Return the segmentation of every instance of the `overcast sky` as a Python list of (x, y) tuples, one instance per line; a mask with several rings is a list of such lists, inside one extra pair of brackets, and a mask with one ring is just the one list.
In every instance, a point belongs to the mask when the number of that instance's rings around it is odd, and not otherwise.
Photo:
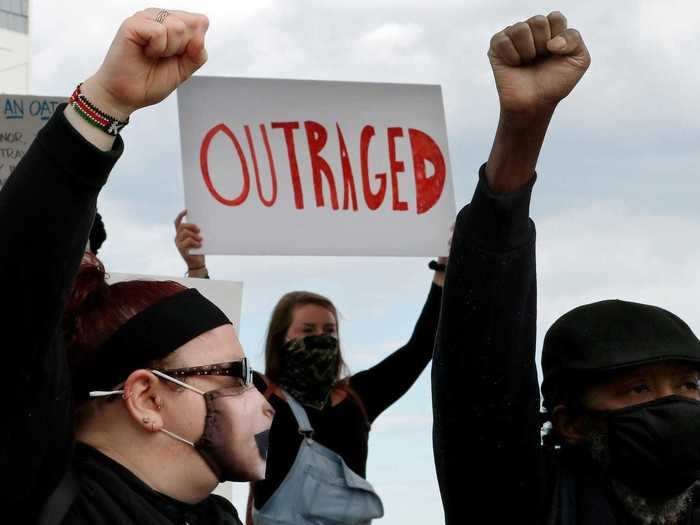
[[(539, 161), (532, 213), (538, 227), (539, 340), (554, 319), (577, 304), (607, 298), (623, 298), (666, 306), (700, 332), (700, 278), (696, 269), (700, 266), (698, 194), (700, 79), (698, 32), (700, 9), (693, 1), (541, 1), (373, 1), (333, 2), (282, 0), (235, 2), (197, 0), (164, 5), (207, 13), (211, 23), (208, 37), (209, 61), (200, 74), (215, 75), (442, 84), (444, 94), (452, 166), (458, 209), (471, 198), (479, 165), (487, 158), (498, 114), (497, 100), (486, 52), (491, 34), (514, 22), (558, 9), (581, 31), (594, 60), (584, 79), (557, 111)], [(212, 277), (245, 281), (241, 338), (247, 352), (259, 367), (265, 326), (276, 299), (290, 289), (308, 289), (329, 295), (342, 313), (342, 342), (355, 372), (376, 362), (407, 340), (429, 287), (428, 259), (360, 258), (210, 257)], [(111, 271), (181, 275), (185, 269), (173, 245), (173, 218), (183, 205), (177, 113), (174, 95), (157, 107), (136, 113), (124, 134), (126, 150), (99, 202), (109, 236), (101, 255)], [(416, 386), (377, 421), (370, 442), (368, 477), (385, 501), (386, 525), (438, 523), (443, 517), (432, 463), (429, 373), (425, 373)], [(55, 2), (32, 0), (32, 92), (41, 95), (68, 95), (77, 83), (95, 71), (122, 19), (147, 5), (129, 0)], [(245, 498), (245, 489), (237, 487), (236, 502)]]

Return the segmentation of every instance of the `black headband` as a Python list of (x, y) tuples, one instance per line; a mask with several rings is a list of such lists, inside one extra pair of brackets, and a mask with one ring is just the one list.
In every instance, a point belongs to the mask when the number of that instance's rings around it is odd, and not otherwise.
[(87, 399), (90, 391), (109, 389), (122, 382), (135, 370), (146, 367), (152, 362), (165, 357), (189, 341), (205, 332), (226, 324), (232, 324), (226, 315), (213, 303), (200, 294), (196, 289), (187, 289), (164, 299), (140, 312), (125, 323), (97, 350), (90, 366), (86, 367), (74, 374), (74, 393), (77, 399)]

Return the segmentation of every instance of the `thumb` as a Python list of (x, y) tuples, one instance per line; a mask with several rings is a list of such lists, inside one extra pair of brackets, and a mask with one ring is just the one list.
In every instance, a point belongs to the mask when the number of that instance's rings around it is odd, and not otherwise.
[(575, 29), (568, 29), (554, 37), (547, 42), (547, 48), (549, 52), (555, 55), (587, 55), (587, 49), (579, 32)]
[(205, 64), (208, 58), (208, 54), (205, 47), (204, 34), (201, 33), (192, 38), (192, 39), (187, 46), (184, 54), (182, 55), (180, 67), (183, 78), (189, 78), (201, 67)]

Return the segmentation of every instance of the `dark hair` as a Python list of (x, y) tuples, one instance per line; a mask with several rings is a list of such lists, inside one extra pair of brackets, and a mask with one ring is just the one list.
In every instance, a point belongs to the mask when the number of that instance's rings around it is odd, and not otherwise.
[(99, 212), (96, 212), (93, 224), (89, 236), (89, 247), (93, 254), (97, 255), (98, 251), (101, 247), (106, 239), (107, 236), (103, 220)]
[[(287, 332), (292, 323), (294, 310), (298, 307), (311, 304), (325, 308), (332, 313), (338, 326), (338, 317), (337, 310), (331, 301), (323, 296), (312, 292), (302, 291), (293, 291), (282, 296), (273, 310), (268, 327), (265, 348), (265, 375), (275, 383), (279, 377), (279, 360), (277, 352), (284, 345)], [(341, 353), (336, 378), (340, 379), (341, 374), (347, 369)]]
[(542, 425), (549, 423), (551, 427), (542, 431), (542, 441), (544, 446), (550, 448), (566, 448), (569, 444), (557, 431), (552, 420), (552, 413), (555, 408), (560, 405), (566, 406), (571, 417), (578, 417), (586, 414), (586, 403), (585, 399), (589, 388), (599, 379), (600, 375), (596, 374), (569, 373), (552, 387), (551, 394), (546, 405), (540, 415)]
[[(171, 281), (149, 281), (137, 280), (120, 282), (110, 285), (106, 282), (105, 268), (96, 256), (86, 253), (84, 257), (65, 311), (63, 321), (64, 338), (69, 366), (73, 377), (79, 377), (99, 365), (98, 350), (116, 330), (137, 314), (156, 303), (185, 289), (184, 285)], [(143, 367), (159, 366), (163, 363), (143, 362)]]

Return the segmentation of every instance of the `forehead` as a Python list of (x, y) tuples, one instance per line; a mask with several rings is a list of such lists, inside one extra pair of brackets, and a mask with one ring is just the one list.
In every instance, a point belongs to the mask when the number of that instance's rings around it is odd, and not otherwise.
[(179, 367), (195, 366), (241, 360), (245, 355), (233, 325), (227, 324), (208, 331), (194, 338), (179, 348), (172, 354), (177, 361)]
[(335, 324), (336, 320), (334, 315), (328, 308), (314, 304), (303, 304), (295, 307), (292, 314), (292, 323), (295, 324), (307, 323), (316, 324)]
[(698, 364), (680, 361), (670, 360), (666, 360), (658, 362), (629, 367), (617, 370), (608, 371), (601, 375), (596, 383), (614, 383), (642, 376), (646, 377), (651, 376), (659, 377), (685, 375), (698, 373)]

